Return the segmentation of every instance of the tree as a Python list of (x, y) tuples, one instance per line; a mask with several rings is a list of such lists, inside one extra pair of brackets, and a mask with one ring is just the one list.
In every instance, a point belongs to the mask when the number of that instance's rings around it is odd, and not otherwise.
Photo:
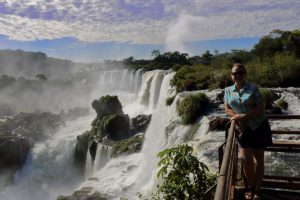
[(159, 56), (160, 55), (160, 51), (158, 50), (153, 50), (151, 53), (151, 57), (154, 57), (155, 58)]
[(122, 60), (124, 61), (122, 61), (124, 65), (129, 65), (133, 64), (134, 60), (134, 57), (132, 56), (129, 57)]
[(210, 64), (213, 56), (208, 49), (206, 52), (205, 50), (205, 54), (204, 52), (201, 56), (202, 59), (204, 64)]

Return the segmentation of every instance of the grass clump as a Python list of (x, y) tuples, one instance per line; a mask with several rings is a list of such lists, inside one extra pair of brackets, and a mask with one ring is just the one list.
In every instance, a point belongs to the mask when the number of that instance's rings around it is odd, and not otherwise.
[(177, 106), (177, 111), (182, 120), (182, 123), (185, 125), (191, 124), (195, 122), (197, 118), (201, 116), (208, 105), (209, 101), (206, 95), (202, 93), (197, 93), (199, 94), (192, 94), (184, 98)]

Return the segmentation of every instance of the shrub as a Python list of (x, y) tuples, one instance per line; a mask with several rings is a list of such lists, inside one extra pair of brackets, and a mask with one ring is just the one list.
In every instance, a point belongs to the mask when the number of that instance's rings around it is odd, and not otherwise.
[(199, 94), (193, 94), (186, 97), (177, 105), (177, 111), (182, 120), (182, 123), (185, 124), (185, 125), (194, 123), (197, 118), (201, 115), (208, 105), (209, 101), (206, 95), (202, 93), (197, 93)]
[(258, 84), (263, 87), (288, 87), (292, 86), (296, 87), (300, 86), (300, 81), (298, 77), (300, 76), (300, 60), (293, 55), (285, 53), (278, 53), (271, 57), (267, 57), (260, 59), (257, 58), (248, 63), (247, 62), (248, 79)]

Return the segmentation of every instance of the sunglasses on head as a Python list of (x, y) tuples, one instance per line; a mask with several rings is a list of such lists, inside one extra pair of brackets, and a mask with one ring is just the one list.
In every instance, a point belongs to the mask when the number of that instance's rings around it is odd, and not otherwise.
[(242, 71), (239, 71), (235, 72), (230, 73), (234, 76), (240, 75), (244, 75), (244, 72)]

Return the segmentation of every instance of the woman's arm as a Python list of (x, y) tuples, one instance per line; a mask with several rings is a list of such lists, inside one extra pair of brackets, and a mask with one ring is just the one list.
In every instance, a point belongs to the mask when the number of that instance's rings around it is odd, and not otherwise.
[(243, 120), (255, 118), (259, 116), (263, 113), (264, 113), (264, 103), (259, 104), (256, 108), (247, 113), (238, 114), (234, 112), (234, 111), (229, 105), (225, 103), (225, 108), (226, 114), (228, 114), (231, 118), (231, 120)]
[(225, 104), (225, 110), (226, 114), (230, 116), (231, 117), (235, 115), (236, 115), (236, 114), (232, 108), (231, 108), (229, 104), (225, 103), (224, 106)]

